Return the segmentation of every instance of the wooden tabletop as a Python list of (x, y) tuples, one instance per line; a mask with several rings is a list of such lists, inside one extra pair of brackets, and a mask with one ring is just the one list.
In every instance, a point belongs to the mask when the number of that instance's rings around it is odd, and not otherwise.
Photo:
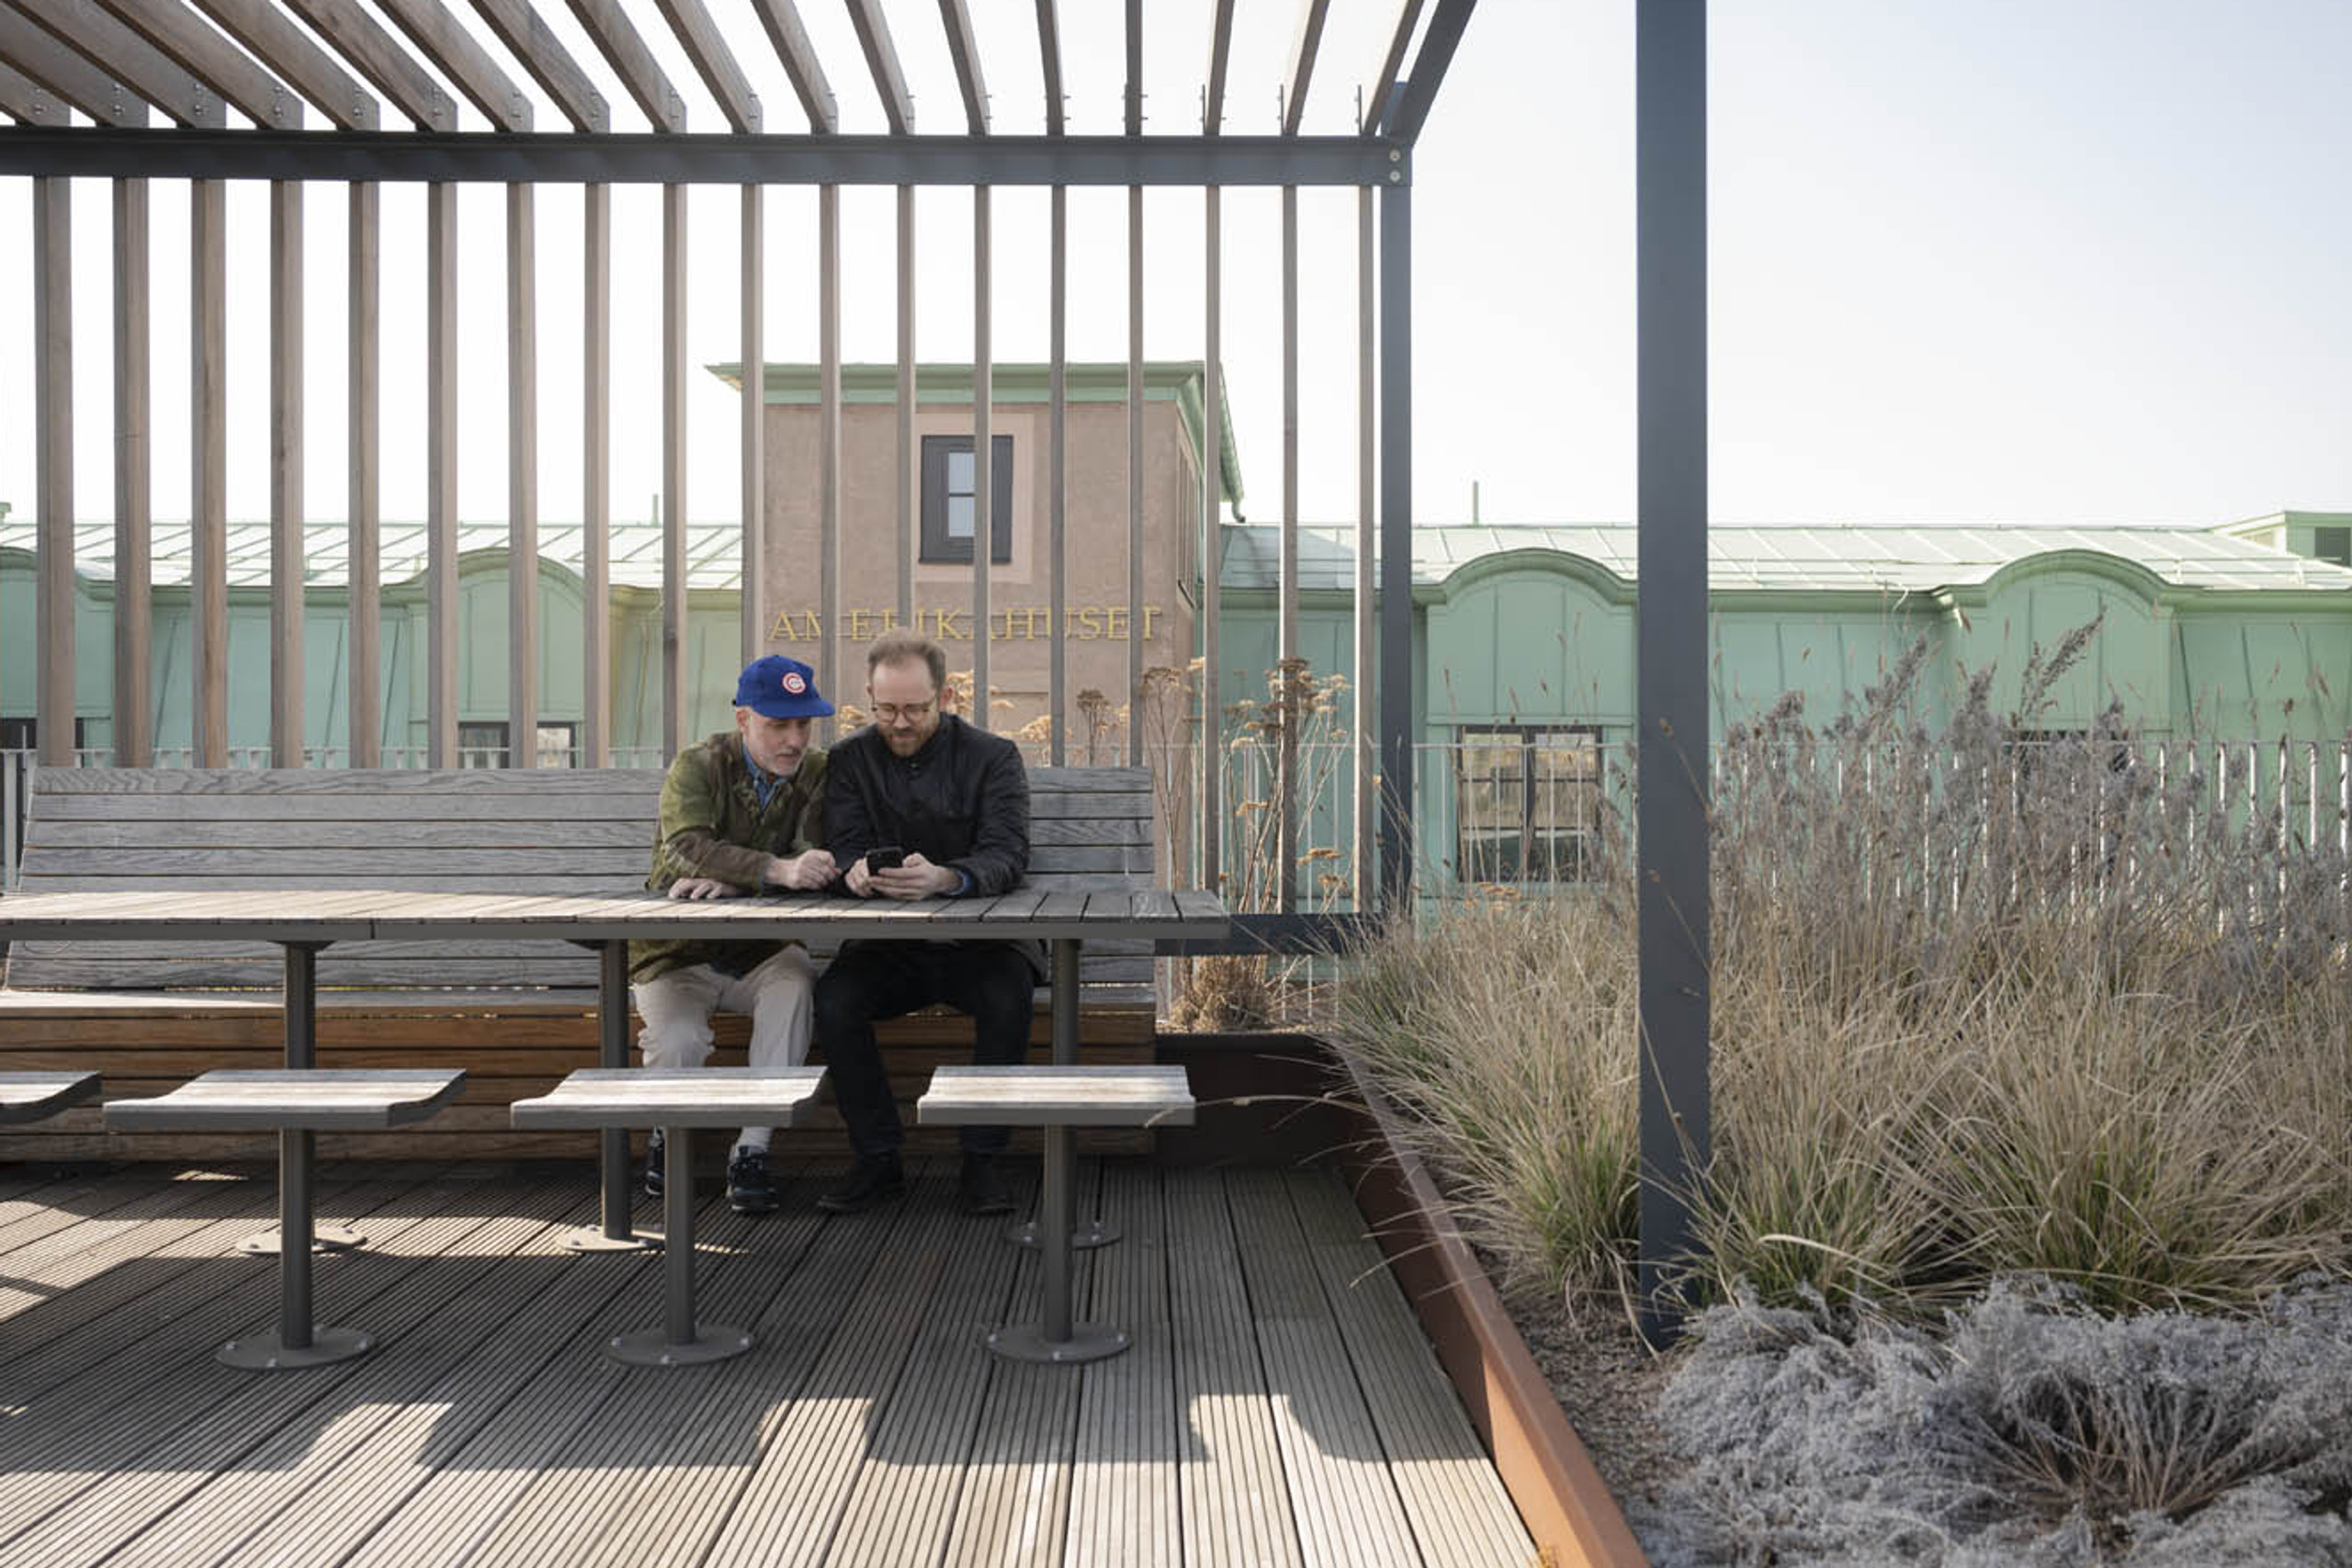
[(1227, 930), (1227, 910), (1213, 893), (1158, 889), (1079, 892), (1018, 889), (1000, 897), (902, 902), (811, 893), (704, 901), (673, 899), (636, 889), (602, 896), (417, 892), (382, 889), (184, 890), (160, 887), (130, 891), (16, 895), (0, 900), (0, 940), (231, 940), (323, 942), (455, 935), (481, 938), (555, 938), (582, 942), (702, 935), (752, 940), (788, 938), (833, 942), (854, 939), (1210, 939)]

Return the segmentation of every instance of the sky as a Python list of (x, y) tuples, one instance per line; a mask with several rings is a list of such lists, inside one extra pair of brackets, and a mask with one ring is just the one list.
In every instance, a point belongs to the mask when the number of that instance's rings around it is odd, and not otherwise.
[[(2352, 5), (2326, 0), (1717, 0), (1710, 6), (1710, 512), (1722, 523), (2215, 524), (2289, 508), (2352, 509), (2352, 206), (2342, 198), (2352, 139), (2336, 74), (2352, 51)], [(1476, 10), (1415, 155), (1415, 514), (1430, 523), (1491, 522), (1610, 522), (1635, 515), (1633, 0), (1488, 0)], [(1356, 509), (1355, 193), (1302, 194), (1301, 521), (1351, 522)], [(1238, 188), (1223, 195), (1223, 357), (1250, 522), (1276, 521), (1282, 491), (1278, 195)], [(706, 186), (691, 197), (687, 515), (719, 523), (740, 517), (736, 395), (698, 367), (739, 357), (737, 193)], [(650, 519), (661, 484), (659, 192), (615, 189), (612, 501), (616, 521)], [(507, 501), (503, 194), (476, 186), (460, 194), (460, 513), (503, 518)], [(424, 515), (423, 190), (388, 186), (383, 197), (383, 516)], [(578, 187), (548, 186), (537, 203), (540, 515), (581, 515)], [(335, 186), (308, 190), (305, 504), (314, 521), (345, 516), (344, 202)], [(267, 190), (250, 182), (231, 187), (229, 512), (267, 517)], [(75, 511), (100, 519), (111, 512), (110, 199), (105, 181), (74, 188)], [(186, 185), (153, 186), (153, 512), (183, 521), (188, 510)], [(29, 181), (0, 178), (0, 495), (23, 520), (34, 505)], [(1147, 355), (1197, 360), (1204, 350), (1203, 197), (1194, 190), (1148, 194)], [(1125, 191), (1071, 194), (1070, 357), (1125, 359)], [(995, 195), (992, 311), (998, 360), (1046, 358), (1046, 193), (1009, 188)], [(971, 198), (942, 189), (921, 197), (917, 352), (927, 361), (971, 357)], [(893, 194), (843, 193), (843, 344), (850, 360), (895, 358)], [(814, 193), (767, 193), (765, 355), (815, 359)], [(1147, 32), (1147, 130), (1196, 125), (1207, 51), (1208, 0), (1151, 0)], [(1042, 130), (1034, 7), (1025, 0), (971, 0), (999, 132)], [(1119, 128), (1121, 7), (1091, 0), (1062, 7), (1070, 129)], [(1272, 131), (1296, 6), (1261, 1), (1238, 7), (1227, 129)], [(1307, 112), (1309, 131), (1346, 131), (1393, 5), (1336, 0)], [(963, 128), (934, 6), (892, 5), (922, 131)], [(850, 131), (884, 129), (842, 6), (801, 0)], [(707, 0), (780, 130), (805, 124), (747, 0)], [(614, 102), (616, 129), (643, 124), (560, 4), (539, 6)], [(723, 123), (676, 47), (647, 28), (702, 130)]]

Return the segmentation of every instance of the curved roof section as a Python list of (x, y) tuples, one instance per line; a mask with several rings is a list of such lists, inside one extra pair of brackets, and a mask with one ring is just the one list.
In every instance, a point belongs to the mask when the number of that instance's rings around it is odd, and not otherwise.
[[(1709, 530), (1711, 586), (1722, 590), (1904, 593), (1984, 583), (2007, 566), (2054, 552), (2091, 552), (2134, 563), (2171, 586), (2215, 590), (2352, 589), (2352, 570), (2217, 532), (2177, 526), (1846, 525), (1719, 525)], [(1449, 525), (1416, 529), (1413, 581), (1436, 585), (1472, 561), (1508, 551), (1539, 549), (1581, 557), (1631, 581), (1635, 576), (1638, 538), (1634, 524)], [(1221, 581), (1227, 589), (1272, 589), (1277, 585), (1280, 530), (1268, 525), (1227, 527)], [(1352, 588), (1355, 527), (1301, 526), (1300, 584), (1304, 590)]]

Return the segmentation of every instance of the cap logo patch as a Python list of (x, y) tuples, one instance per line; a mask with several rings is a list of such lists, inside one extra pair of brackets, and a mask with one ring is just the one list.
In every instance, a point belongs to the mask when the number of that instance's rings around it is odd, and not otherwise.
[(782, 677), (781, 683), (783, 688), (788, 694), (798, 695), (804, 694), (808, 688), (808, 683), (805, 678), (797, 671), (788, 671)]

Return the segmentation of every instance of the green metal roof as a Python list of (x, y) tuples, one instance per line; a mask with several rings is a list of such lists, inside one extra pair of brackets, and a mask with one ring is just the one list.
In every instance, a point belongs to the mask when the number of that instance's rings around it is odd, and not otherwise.
[[(2209, 529), (2157, 526), (1856, 525), (1715, 525), (1709, 533), (1711, 586), (1715, 589), (1910, 592), (1984, 582), (2007, 564), (2052, 552), (2088, 551), (2120, 558), (2177, 586), (2222, 590), (2352, 589), (2352, 570)], [(1627, 581), (1634, 579), (1638, 533), (1633, 524), (1439, 525), (1415, 529), (1414, 583), (1439, 584), (1468, 562), (1512, 550), (1547, 550), (1591, 560)], [(1227, 527), (1220, 582), (1228, 589), (1271, 589), (1277, 587), (1280, 529), (1264, 525)], [(1299, 578), (1303, 590), (1352, 588), (1356, 527), (1301, 525)]]

